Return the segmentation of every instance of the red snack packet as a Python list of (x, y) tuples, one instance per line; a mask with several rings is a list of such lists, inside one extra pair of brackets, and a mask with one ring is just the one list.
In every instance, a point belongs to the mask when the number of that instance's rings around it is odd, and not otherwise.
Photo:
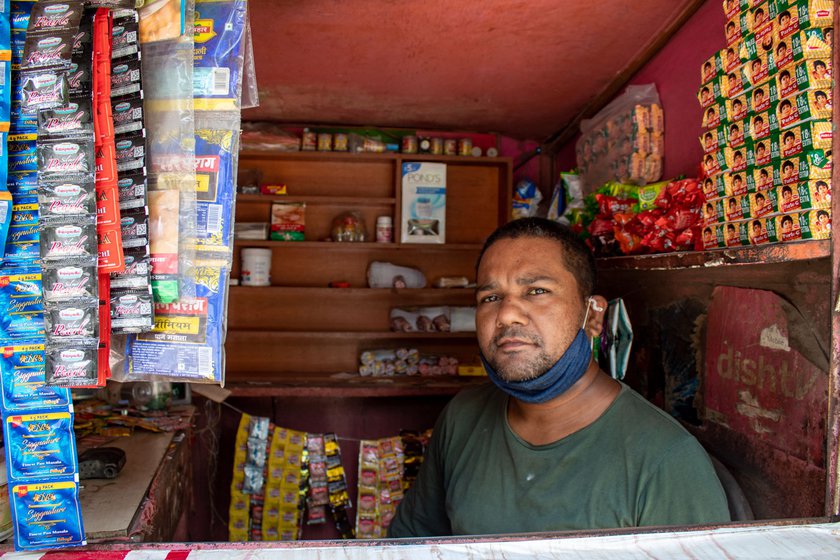
[(631, 212), (633, 208), (637, 205), (637, 201), (630, 199), (620, 199), (616, 197), (596, 194), (595, 197), (599, 207), (599, 214), (603, 217), (608, 218), (618, 213), (624, 213)]
[(100, 339), (98, 354), (98, 376), (97, 385), (104, 386), (107, 379), (111, 378), (110, 364), (109, 366), (111, 334), (110, 299), (110, 276), (107, 274), (98, 274), (99, 290), (99, 303)]

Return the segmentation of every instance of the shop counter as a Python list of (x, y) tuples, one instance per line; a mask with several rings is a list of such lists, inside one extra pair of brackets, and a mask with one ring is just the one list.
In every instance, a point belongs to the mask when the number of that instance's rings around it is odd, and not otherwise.
[[(171, 432), (155, 433), (137, 430), (133, 435), (108, 442), (106, 446), (122, 448), (126, 454), (126, 464), (115, 479), (87, 479), (81, 481), (80, 501), (88, 543), (92, 544), (119, 541), (142, 542), (173, 541), (180, 518), (188, 510), (191, 499), (192, 481), (189, 440), (192, 432), (188, 429)], [(185, 413), (191, 419), (195, 409), (189, 407)]]

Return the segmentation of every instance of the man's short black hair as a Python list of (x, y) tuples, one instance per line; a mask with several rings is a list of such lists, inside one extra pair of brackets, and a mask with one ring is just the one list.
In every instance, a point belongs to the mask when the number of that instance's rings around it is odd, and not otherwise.
[(788, 169), (788, 168), (792, 169), (794, 168), (794, 164), (790, 161), (785, 161), (782, 166), (782, 169)]
[(786, 185), (782, 188), (782, 192), (783, 196), (785, 193), (791, 193), (792, 195), (792, 190), (790, 186)]
[(791, 225), (793, 224), (793, 220), (791, 216), (790, 215), (786, 215), (782, 218), (781, 223), (781, 224), (790, 223)]
[(817, 217), (818, 218), (822, 216), (830, 217), (827, 211), (823, 210), (818, 210), (816, 215)]
[(783, 140), (786, 141), (788, 138), (795, 139), (795, 134), (791, 131), (789, 131), (784, 134)]
[(815, 186), (818, 188), (823, 187), (827, 188), (828, 186), (826, 182), (824, 181), (817, 181)]
[(815, 97), (822, 97), (827, 98), (827, 94), (824, 91), (818, 90), (814, 93)]
[(565, 268), (575, 277), (581, 297), (585, 298), (593, 294), (596, 280), (596, 274), (595, 261), (592, 253), (586, 245), (571, 229), (566, 226), (544, 218), (530, 217), (511, 221), (497, 229), (487, 238), (477, 260), (476, 267), (477, 271), (485, 252), (496, 242), (503, 239), (536, 238), (553, 240), (561, 245)]

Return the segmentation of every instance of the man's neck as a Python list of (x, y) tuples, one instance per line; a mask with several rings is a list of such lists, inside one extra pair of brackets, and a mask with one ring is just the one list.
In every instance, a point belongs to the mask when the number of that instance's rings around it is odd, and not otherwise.
[(583, 376), (574, 385), (561, 395), (545, 403), (533, 404), (510, 398), (507, 411), (508, 422), (511, 428), (520, 438), (533, 445), (546, 445), (564, 438), (588, 426), (597, 420), (614, 401), (620, 390), (620, 385), (600, 370), (597, 364), (593, 361)]

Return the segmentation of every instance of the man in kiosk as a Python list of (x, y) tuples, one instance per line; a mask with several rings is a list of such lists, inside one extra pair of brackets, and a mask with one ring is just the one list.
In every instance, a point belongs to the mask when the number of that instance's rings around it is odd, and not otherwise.
[(566, 227), (542, 218), (523, 218), (504, 225), (487, 239), (477, 264), (476, 325), (481, 357), (492, 384), (460, 392), (440, 415), (415, 485), (409, 490), (388, 530), (391, 537), (514, 533), (727, 522), (730, 518), (726, 498), (705, 450), (675, 420), (622, 383), (607, 376), (592, 358), (591, 337), (600, 331), (607, 305), (605, 298), (594, 295), (595, 261), (586, 246)]

